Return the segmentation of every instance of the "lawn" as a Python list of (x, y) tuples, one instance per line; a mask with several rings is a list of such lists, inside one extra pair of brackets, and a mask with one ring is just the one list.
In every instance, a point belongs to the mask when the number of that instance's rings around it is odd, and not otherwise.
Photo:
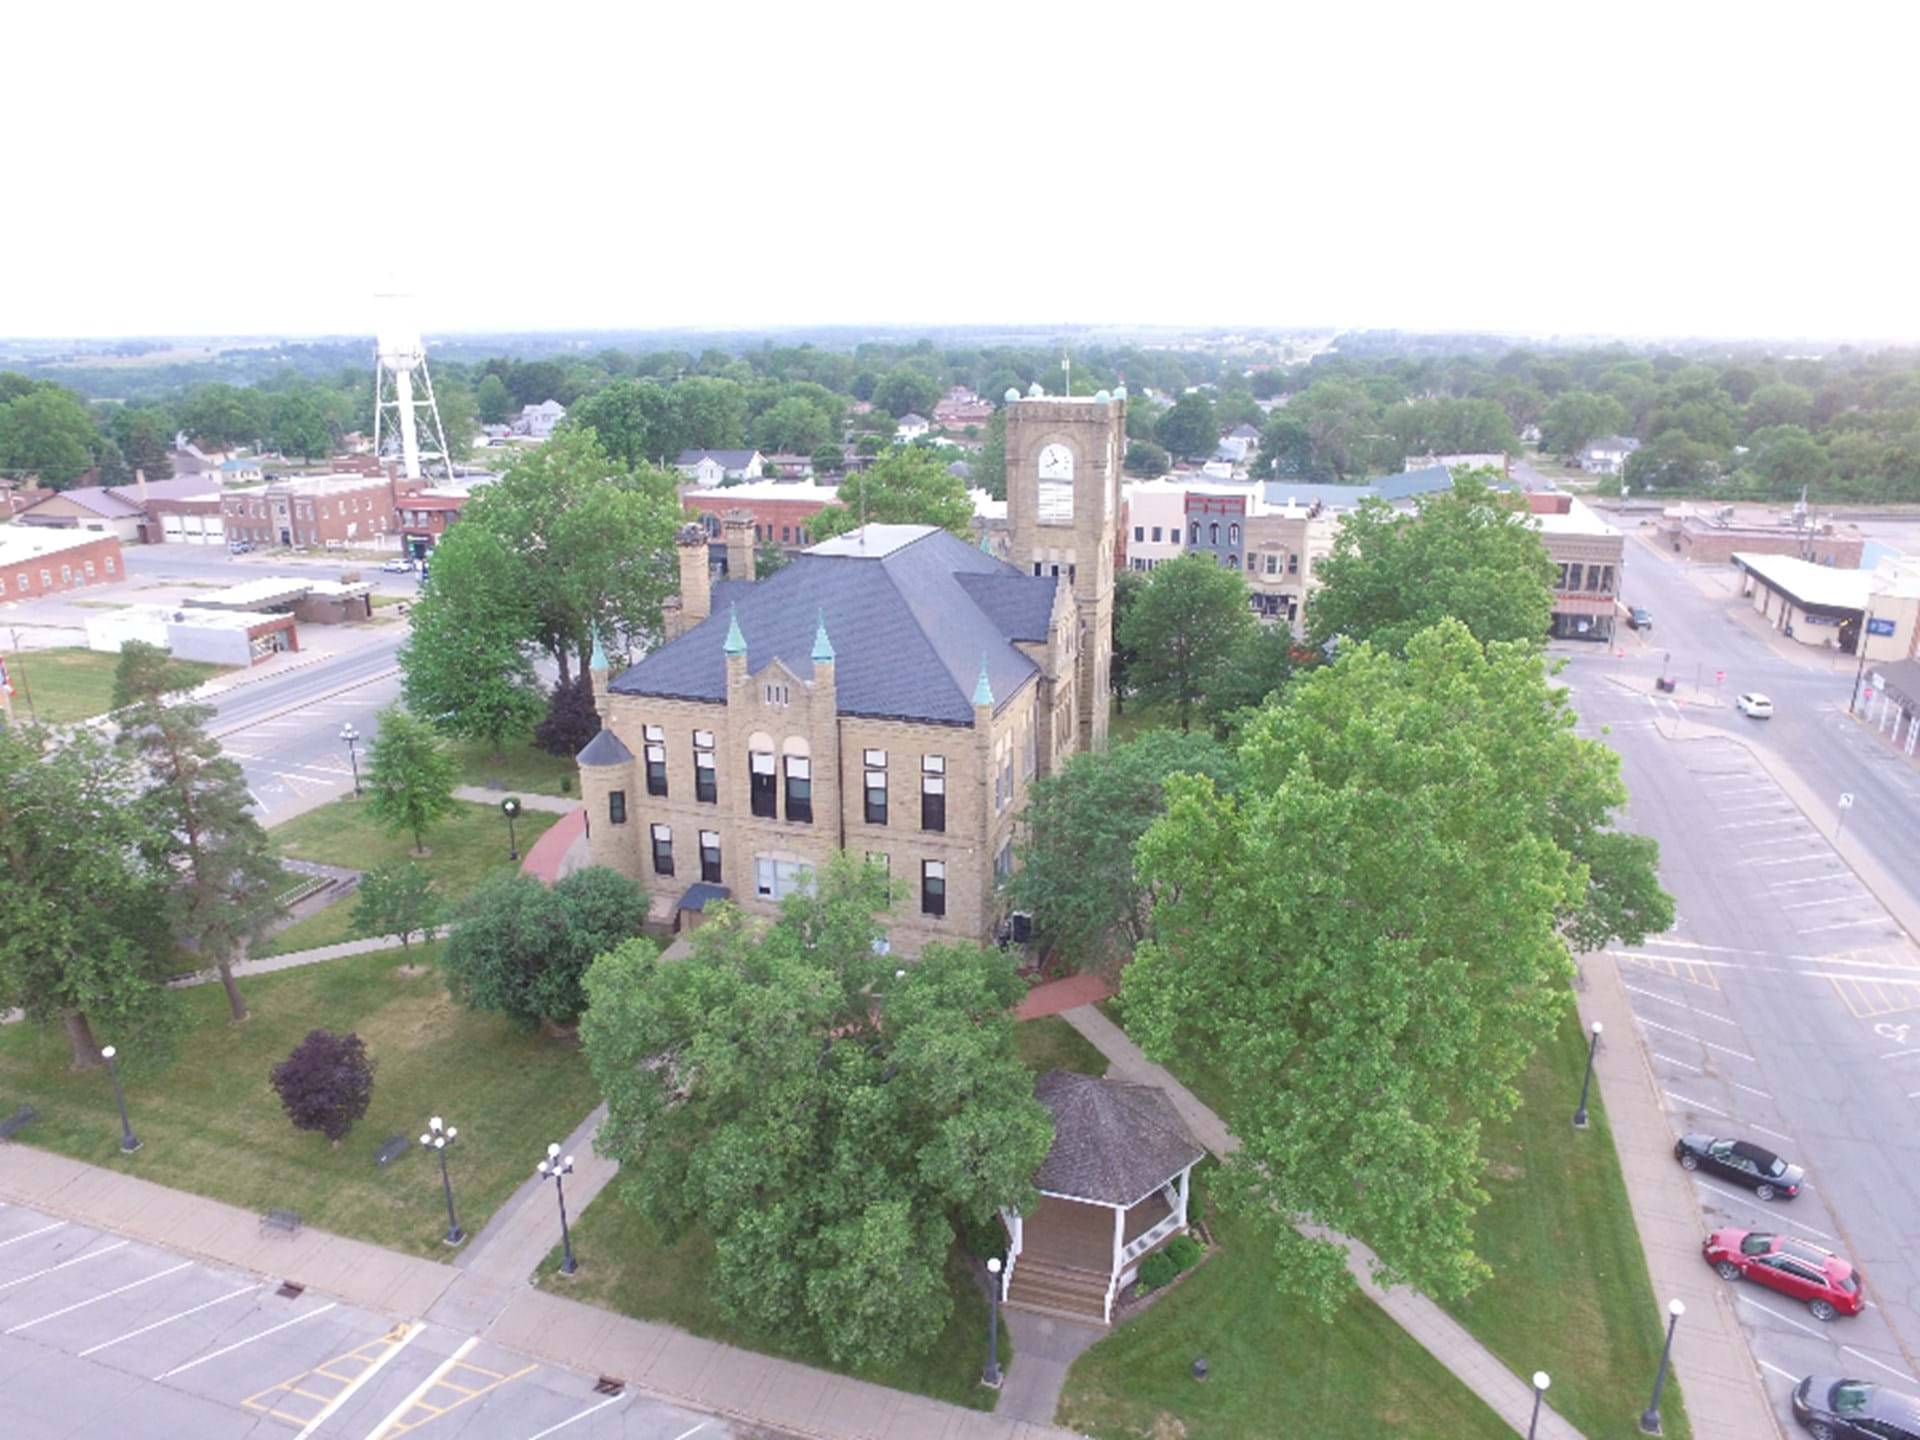
[[(313, 861), (364, 870), (386, 863), (411, 859), (411, 836), (390, 837), (378, 828), (367, 815), (364, 800), (348, 796), (298, 816), (270, 831), (283, 858)], [(517, 867), (508, 857), (506, 822), (495, 806), (461, 802), (454, 814), (427, 832), (429, 855), (417, 862), (430, 872), (443, 899), (451, 902), (467, 894), (491, 871)], [(255, 956), (283, 954), (355, 938), (352, 926), (353, 897), (349, 895), (252, 948)], [(522, 855), (560, 816), (524, 808), (514, 825)]]
[[(1131, 702), (1123, 710), (1115, 709), (1109, 716), (1109, 744), (1121, 744), (1136, 738), (1145, 731), (1157, 728), (1178, 728), (1177, 712), (1171, 707), (1150, 706), (1137, 702)], [(1204, 728), (1204, 724), (1196, 715), (1193, 723)]]
[[(382, 952), (242, 980), (252, 1019), (230, 1025), (222, 987), (210, 983), (183, 992), (191, 1023), (165, 1062), (128, 1052), (121, 1061), (131, 1119), (144, 1147), (131, 1157), (120, 1158), (114, 1097), (105, 1072), (68, 1073), (68, 1046), (61, 1028), (21, 1023), (0, 1028), (0, 1109), (31, 1102), (40, 1114), (22, 1141), (253, 1210), (289, 1207), (314, 1226), (419, 1255), (442, 1256), (445, 1213), (437, 1169), (418, 1148), (380, 1169), (372, 1152), (391, 1135), (417, 1136), (435, 1110), (462, 1131), (449, 1161), (462, 1225), (474, 1233), (530, 1172), (551, 1136), (571, 1132), (599, 1100), (578, 1050), (454, 1005), (433, 967), (409, 978), (398, 974), (395, 954)], [(270, 1069), (315, 1027), (357, 1031), (377, 1063), (372, 1108), (336, 1150), (321, 1135), (293, 1130), (267, 1080)]]
[(1104, 1076), (1108, 1068), (1107, 1058), (1066, 1021), (1057, 1015), (1016, 1023), (1014, 1034), (1016, 1049), (1023, 1063), (1036, 1075), (1057, 1069), (1094, 1076)]
[[(950, 1256), (946, 1274), (955, 1304), (946, 1326), (925, 1353), (886, 1368), (834, 1366), (816, 1345), (755, 1333), (730, 1322), (713, 1299), (715, 1250), (706, 1234), (692, 1230), (668, 1247), (643, 1212), (623, 1201), (617, 1181), (603, 1190), (572, 1228), (573, 1244), (581, 1268), (571, 1279), (557, 1275), (560, 1253), (557, 1249), (541, 1267), (539, 1282), (544, 1288), (642, 1319), (667, 1323), (701, 1336), (976, 1409), (990, 1410), (997, 1395), (978, 1383), (984, 1359), (988, 1301), (974, 1284), (958, 1245)], [(999, 1346), (1002, 1363), (1008, 1365), (1013, 1351), (1002, 1320)]]
[(509, 741), (498, 754), (484, 741), (450, 741), (449, 748), (458, 763), (463, 783), (501, 789), (502, 794), (518, 792), (557, 796), (578, 793), (578, 768), (573, 756), (556, 756), (535, 747), (529, 740)]
[[(113, 679), (119, 656), (77, 647), (9, 653), (5, 658), (14, 689), (14, 703), (16, 719), (37, 718), (40, 723), (65, 724), (103, 714), (110, 708)], [(226, 667), (198, 662), (177, 661), (195, 685), (224, 672)]]
[[(1491, 1132), (1482, 1148), (1491, 1169), (1484, 1186), (1493, 1198), (1476, 1222), (1479, 1251), (1496, 1277), (1470, 1298), (1446, 1308), (1518, 1374), (1544, 1369), (1552, 1376), (1551, 1401), (1570, 1422), (1591, 1436), (1607, 1433), (1646, 1405), (1664, 1336), (1664, 1316), (1653, 1292), (1603, 1106), (1596, 1091), (1589, 1101), (1590, 1128), (1583, 1134), (1570, 1126), (1586, 1058), (1585, 1035), (1571, 1007), (1553, 1038), (1539, 1050), (1521, 1082), (1523, 1107), (1513, 1121)], [(1670, 1379), (1662, 1400), (1665, 1434), (1685, 1440), (1691, 1433), (1678, 1384)]]

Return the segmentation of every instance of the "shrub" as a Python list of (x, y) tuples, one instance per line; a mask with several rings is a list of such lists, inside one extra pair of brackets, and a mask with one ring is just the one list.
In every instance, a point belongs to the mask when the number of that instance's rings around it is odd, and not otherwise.
[(1205, 1251), (1199, 1241), (1189, 1234), (1182, 1234), (1171, 1240), (1162, 1252), (1173, 1262), (1177, 1273), (1184, 1271), (1196, 1265)]
[(597, 709), (590, 674), (582, 672), (566, 684), (557, 684), (550, 697), (547, 716), (534, 727), (534, 743), (550, 754), (566, 757), (574, 756), (596, 736), (603, 723)]
[(1149, 1255), (1140, 1265), (1138, 1275), (1140, 1282), (1150, 1290), (1160, 1288), (1173, 1280), (1181, 1269), (1166, 1251), (1162, 1250)]
[(336, 1145), (369, 1108), (375, 1065), (357, 1034), (338, 1035), (323, 1029), (314, 1029), (270, 1075), (270, 1080), (295, 1128), (321, 1131)]
[(983, 1219), (970, 1219), (964, 1216), (955, 1219), (955, 1228), (963, 1245), (969, 1253), (982, 1260), (1007, 1255), (1008, 1239), (1006, 1231), (997, 1215), (990, 1215)]

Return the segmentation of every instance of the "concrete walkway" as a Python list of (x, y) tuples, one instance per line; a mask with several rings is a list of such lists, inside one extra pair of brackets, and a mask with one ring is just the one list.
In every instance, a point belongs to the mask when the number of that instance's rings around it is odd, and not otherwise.
[[(389, 937), (369, 937), (279, 955), (242, 960), (235, 963), (233, 969), (236, 978), (265, 974), (362, 954), (391, 950), (396, 952), (396, 961), (400, 961), (402, 947)], [(217, 980), (217, 971), (209, 969), (170, 982), (175, 989), (211, 983)], [(414, 942), (416, 946), (445, 933), (444, 927), (430, 935)]]
[(1051, 1425), (1070, 1367), (1083, 1352), (1111, 1332), (1105, 1329), (1026, 1311), (1002, 1309), (1014, 1351), (1014, 1362), (1006, 1369), (1002, 1392), (995, 1411), (997, 1417)]
[(519, 799), (524, 809), (562, 815), (570, 814), (582, 805), (578, 797), (561, 797), (517, 791), (504, 786), (500, 788), (466, 785), (457, 787), (453, 792), (455, 798), (475, 803), (497, 806), (503, 799), (513, 796)]
[[(1532, 1386), (1508, 1368), (1434, 1302), (1404, 1287), (1384, 1289), (1371, 1279), (1372, 1252), (1360, 1242), (1317, 1227), (1302, 1226), (1302, 1233), (1345, 1245), (1350, 1269), (1362, 1291), (1519, 1434), (1526, 1434), (1533, 1404)], [(1162, 1067), (1151, 1063), (1115, 1024), (1090, 1005), (1062, 1012), (1065, 1019), (1110, 1060), (1109, 1077), (1157, 1086), (1167, 1094), (1197, 1140), (1216, 1156), (1226, 1156), (1240, 1147), (1222, 1120)], [(1581, 1440), (1580, 1432), (1549, 1408), (1542, 1408), (1537, 1435), (1542, 1440)], [(1746, 1434), (1755, 1437), (1765, 1432), (1750, 1429)], [(1697, 1235), (1692, 1242), (1697, 1266)]]

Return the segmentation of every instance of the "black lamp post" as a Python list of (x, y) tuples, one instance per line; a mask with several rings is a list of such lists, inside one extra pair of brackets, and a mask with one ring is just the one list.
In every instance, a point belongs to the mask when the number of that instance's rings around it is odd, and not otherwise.
[(339, 738), (348, 746), (353, 776), (355, 797), (359, 797), (362, 793), (357, 767), (357, 744), (361, 737), (356, 728), (349, 722), (344, 725)]
[(123, 1154), (132, 1154), (141, 1148), (141, 1143), (131, 1130), (122, 1087), (117, 1071), (117, 1050), (113, 1045), (103, 1046), (100, 1053), (107, 1063), (122, 1124), (122, 1133), (120, 1148)]
[(514, 822), (521, 808), (521, 801), (515, 797), (507, 797), (501, 801), (501, 809), (507, 821), (510, 841), (510, 860), (519, 860)]
[(1595, 1056), (1603, 1028), (1602, 1022), (1597, 1020), (1591, 1023), (1591, 1038), (1580, 1101), (1572, 1122), (1575, 1129), (1585, 1129), (1588, 1125), (1587, 1103), (1589, 1095)]
[(1676, 1298), (1670, 1301), (1668, 1308), (1670, 1318), (1665, 1342), (1649, 1406), (1639, 1419), (1639, 1428), (1644, 1434), (1657, 1435), (1662, 1433), (1659, 1406), (1665, 1379), (1668, 1370), (1677, 1321), (1685, 1312), (1684, 1302)]
[(988, 1359), (981, 1378), (983, 1384), (997, 1389), (1002, 1385), (1003, 1377), (998, 1360), (997, 1339), (998, 1309), (1003, 1261), (998, 1257), (991, 1257), (986, 1263), (990, 1279), (990, 1314)]
[(572, 1251), (564, 1197), (564, 1176), (572, 1172), (574, 1167), (573, 1156), (562, 1157), (559, 1144), (549, 1144), (546, 1158), (539, 1162), (536, 1172), (543, 1178), (550, 1178), (555, 1182), (563, 1240), (563, 1262), (560, 1273), (572, 1276), (577, 1270), (577, 1261)]
[(1543, 1397), (1550, 1384), (1550, 1378), (1545, 1371), (1536, 1371), (1532, 1378), (1535, 1397), (1528, 1432), (1528, 1440), (1535, 1440), (1538, 1420), (1542, 1406)]
[(420, 1144), (437, 1152), (447, 1210), (448, 1228), (444, 1241), (449, 1246), (456, 1246), (466, 1238), (457, 1221), (450, 1185), (446, 1149), (457, 1140), (458, 1128), (444, 1125), (441, 1116), (430, 1117), (428, 1132), (421, 1135)]

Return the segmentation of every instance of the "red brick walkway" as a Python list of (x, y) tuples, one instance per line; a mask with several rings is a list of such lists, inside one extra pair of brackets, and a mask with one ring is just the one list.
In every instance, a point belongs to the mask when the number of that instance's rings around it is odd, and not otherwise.
[(585, 834), (586, 811), (583, 805), (573, 810), (543, 833), (523, 856), (522, 871), (539, 879), (551, 887), (559, 876), (560, 865), (574, 841)]
[(1016, 1020), (1028, 1020), (1053, 1015), (1084, 1004), (1095, 1004), (1109, 997), (1114, 992), (1109, 982), (1098, 974), (1084, 973), (1044, 983), (1031, 989), (1015, 1009)]

